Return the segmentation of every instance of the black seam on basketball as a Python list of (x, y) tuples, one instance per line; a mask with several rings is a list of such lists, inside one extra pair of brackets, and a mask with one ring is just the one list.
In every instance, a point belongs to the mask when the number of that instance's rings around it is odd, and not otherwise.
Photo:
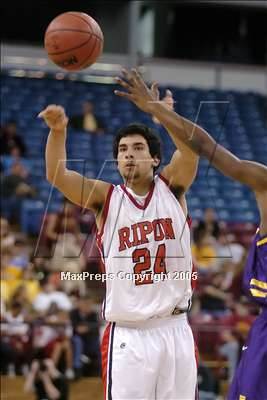
[(77, 29), (67, 28), (69, 29), (63, 28), (61, 29), (56, 29), (50, 30), (46, 33), (46, 37), (52, 33), (59, 31), (62, 32), (66, 31), (66, 32), (70, 31), (71, 32), (77, 32), (89, 34), (96, 37), (100, 40), (103, 41), (103, 39), (99, 37), (99, 36), (94, 33), (87, 31), (85, 31)]
[(68, 14), (78, 18), (85, 22), (90, 28), (92, 31), (92, 27), (90, 23), (80, 15), (78, 15), (72, 12), (68, 12)]
[(68, 52), (71, 51), (78, 49), (82, 47), (86, 44), (91, 40), (91, 34), (89, 38), (89, 39), (86, 40), (86, 42), (84, 42), (80, 45), (76, 47), (65, 50), (61, 52), (52, 53), (48, 53), (48, 55), (60, 55)]
[[(91, 30), (93, 30), (91, 24), (80, 15), (78, 15), (72, 12), (68, 12), (68, 14), (69, 14), (76, 17), (81, 19), (89, 26)], [(99, 28), (101, 33), (102, 33), (102, 35), (100, 38), (98, 35), (94, 35), (97, 37), (101, 40), (103, 40), (103, 35), (102, 31), (97, 22), (98, 21), (95, 21)]]
[(89, 55), (87, 55), (86, 59), (83, 60), (78, 66), (79, 68), (83, 66), (83, 65), (86, 61), (87, 60), (88, 60), (94, 51), (96, 46), (97, 40), (97, 38), (95, 38), (95, 42), (93, 47)]

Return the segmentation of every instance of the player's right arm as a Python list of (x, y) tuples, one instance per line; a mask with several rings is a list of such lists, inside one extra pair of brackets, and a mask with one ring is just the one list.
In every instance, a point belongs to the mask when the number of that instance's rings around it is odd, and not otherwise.
[(71, 201), (79, 206), (93, 210), (95, 213), (101, 210), (105, 202), (106, 197), (110, 187), (110, 183), (92, 179), (88, 179), (76, 172), (72, 170), (67, 169), (66, 164), (67, 157), (66, 152), (66, 141), (68, 120), (63, 107), (55, 105), (49, 105), (46, 109), (39, 113), (39, 117), (43, 118), (50, 129), (46, 147), (46, 175), (49, 182), (58, 189)]

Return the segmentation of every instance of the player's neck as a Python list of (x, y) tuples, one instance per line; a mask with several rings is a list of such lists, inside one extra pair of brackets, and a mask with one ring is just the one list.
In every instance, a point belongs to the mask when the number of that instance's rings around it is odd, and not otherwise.
[(128, 188), (129, 188), (137, 195), (144, 196), (150, 191), (153, 180), (153, 178), (151, 179), (150, 177), (150, 179), (145, 181), (143, 180), (138, 182), (136, 181), (131, 181), (125, 182), (125, 186)]

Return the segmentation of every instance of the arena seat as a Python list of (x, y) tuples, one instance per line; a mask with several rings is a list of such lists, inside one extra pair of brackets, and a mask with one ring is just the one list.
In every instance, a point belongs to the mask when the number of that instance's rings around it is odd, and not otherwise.
[[(31, 203), (36, 213), (41, 210), (39, 201), (44, 202), (49, 190), (38, 184), (41, 180), (45, 181), (44, 150), (48, 130), (44, 122), (35, 117), (48, 103), (58, 103), (63, 105), (70, 116), (81, 112), (81, 103), (86, 100), (95, 102), (95, 111), (107, 128), (107, 132), (99, 137), (70, 129), (67, 142), (68, 157), (72, 159), (67, 166), (91, 177), (96, 177), (117, 183), (122, 182), (114, 163), (104, 163), (106, 159), (113, 159), (112, 144), (114, 135), (120, 127), (132, 122), (143, 122), (157, 130), (163, 143), (163, 165), (169, 161), (175, 148), (172, 141), (163, 128), (153, 123), (150, 116), (141, 112), (132, 104), (112, 94), (117, 85), (112, 85), (48, 79), (17, 78), (3, 75), (1, 93), (5, 100), (1, 115), (1, 124), (6, 123), (15, 113), (19, 131), (25, 139), (28, 150), (27, 156), (35, 166), (31, 168), (31, 182), (40, 189), (36, 207)], [(267, 163), (266, 104), (263, 96), (251, 92), (243, 93), (219, 90), (206, 90), (195, 88), (180, 88), (170, 86), (176, 101), (176, 110), (185, 116), (195, 120), (200, 109), (198, 122), (209, 131), (212, 136), (240, 157)], [(201, 160), (197, 177), (187, 197), (191, 215), (195, 218), (200, 218), (205, 208), (214, 207), (220, 219), (231, 222), (256, 223), (258, 219), (254, 197), (240, 184), (224, 177), (211, 166), (207, 160)], [(25, 221), (28, 207), (26, 204), (23, 214), (24, 229), (36, 230)], [(167, 87), (162, 85), (160, 89), (163, 95)], [(86, 166), (81, 162), (76, 160), (86, 159)], [(228, 101), (228, 104), (222, 104), (217, 101)], [(224, 121), (223, 128), (220, 124)]]

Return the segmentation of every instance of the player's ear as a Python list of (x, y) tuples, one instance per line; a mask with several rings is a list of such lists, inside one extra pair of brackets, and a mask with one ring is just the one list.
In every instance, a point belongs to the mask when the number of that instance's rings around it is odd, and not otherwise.
[(158, 167), (160, 163), (160, 159), (158, 157), (154, 157), (153, 159), (152, 166), (154, 167)]

